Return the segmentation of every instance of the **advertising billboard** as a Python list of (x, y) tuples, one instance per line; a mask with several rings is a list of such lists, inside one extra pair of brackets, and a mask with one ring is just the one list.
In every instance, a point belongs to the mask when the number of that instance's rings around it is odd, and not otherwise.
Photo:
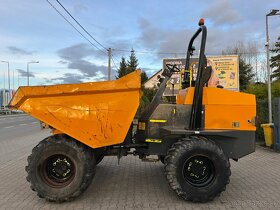
[[(219, 56), (211, 56), (207, 57), (207, 66), (212, 66), (212, 74), (208, 82), (208, 87), (215, 87), (218, 85), (223, 86), (223, 88), (228, 90), (239, 91), (239, 61), (237, 55), (230, 55), (228, 56), (223, 55)], [(174, 86), (174, 95), (178, 94), (178, 93), (181, 88), (182, 73), (174, 73), (168, 82), (163, 96), (173, 96), (173, 84)], [(185, 58), (177, 58), (173, 59), (163, 59), (163, 68), (166, 68), (166, 64), (176, 64), (177, 67), (183, 71), (185, 66)], [(191, 58), (190, 63), (190, 69), (192, 73), (194, 82), (196, 79), (197, 70), (198, 64), (198, 58)]]

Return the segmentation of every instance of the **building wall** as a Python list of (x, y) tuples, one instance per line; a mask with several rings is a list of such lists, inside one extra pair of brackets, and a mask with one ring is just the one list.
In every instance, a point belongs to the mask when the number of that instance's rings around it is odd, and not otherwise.
[(5, 92), (2, 88), (0, 91), (0, 106), (1, 108), (8, 105), (9, 99), (8, 90), (5, 90)]
[(162, 70), (159, 71), (153, 75), (144, 83), (144, 87), (147, 88), (151, 88), (156, 87), (159, 81), (158, 80), (158, 75), (161, 75), (162, 74)]

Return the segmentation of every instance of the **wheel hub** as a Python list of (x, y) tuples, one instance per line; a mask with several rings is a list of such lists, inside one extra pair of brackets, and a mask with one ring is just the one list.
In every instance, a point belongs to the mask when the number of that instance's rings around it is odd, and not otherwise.
[(73, 179), (75, 175), (75, 166), (70, 158), (64, 155), (53, 155), (46, 159), (43, 163), (41, 169), (41, 174), (45, 182), (52, 187), (60, 188), (64, 187), (70, 183)]
[(53, 161), (52, 167), (53, 165), (52, 172), (58, 177), (66, 177), (71, 171), (71, 165), (67, 160), (65, 157), (62, 161), (60, 158), (56, 158), (58, 159), (54, 162)]
[(185, 181), (186, 181), (193, 185), (193, 186), (202, 187), (208, 184), (213, 180), (214, 174), (214, 166), (211, 160), (208, 158), (204, 156), (193, 156), (189, 158), (188, 158), (185, 163), (183, 169), (183, 174)]

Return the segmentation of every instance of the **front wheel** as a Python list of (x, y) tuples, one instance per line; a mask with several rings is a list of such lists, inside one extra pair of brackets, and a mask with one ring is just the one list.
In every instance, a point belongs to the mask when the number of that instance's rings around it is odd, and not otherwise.
[(39, 197), (45, 198), (50, 201), (55, 201), (60, 202), (70, 200), (76, 197), (86, 190), (86, 189), (90, 184), (94, 175), (95, 163), (95, 159), (92, 152), (88, 147), (65, 135), (55, 135), (47, 138), (40, 142), (37, 146), (33, 148), (32, 153), (28, 158), (28, 164), (26, 167), (27, 174), (27, 179), (31, 184), (31, 188), (38, 193)]
[(202, 137), (190, 137), (177, 142), (176, 142), (169, 151), (165, 159), (165, 170), (166, 176), (171, 188), (176, 192), (179, 197), (189, 201), (198, 202), (204, 202), (212, 200), (222, 192), (225, 190), (226, 186), (229, 182), (230, 173), (230, 164), (228, 159), (220, 148), (213, 142)]

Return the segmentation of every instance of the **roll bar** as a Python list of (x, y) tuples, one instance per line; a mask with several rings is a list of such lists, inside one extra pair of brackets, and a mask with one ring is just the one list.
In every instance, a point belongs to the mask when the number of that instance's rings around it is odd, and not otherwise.
[[(197, 130), (201, 129), (202, 125), (202, 103), (203, 89), (204, 83), (203, 85), (202, 79), (203, 71), (206, 66), (205, 48), (206, 44), (207, 30), (206, 26), (204, 25), (204, 21), (202, 18), (199, 22), (199, 28), (191, 38), (188, 46), (186, 59), (185, 70), (188, 70), (190, 67), (190, 58), (193, 53), (194, 49), (193, 48), (193, 43), (200, 33), (202, 33), (201, 39), (200, 50), (198, 68), (197, 76), (196, 78), (194, 95), (193, 100), (191, 114), (189, 125), (189, 129), (193, 130)], [(184, 74), (184, 82), (187, 78), (187, 75)]]

